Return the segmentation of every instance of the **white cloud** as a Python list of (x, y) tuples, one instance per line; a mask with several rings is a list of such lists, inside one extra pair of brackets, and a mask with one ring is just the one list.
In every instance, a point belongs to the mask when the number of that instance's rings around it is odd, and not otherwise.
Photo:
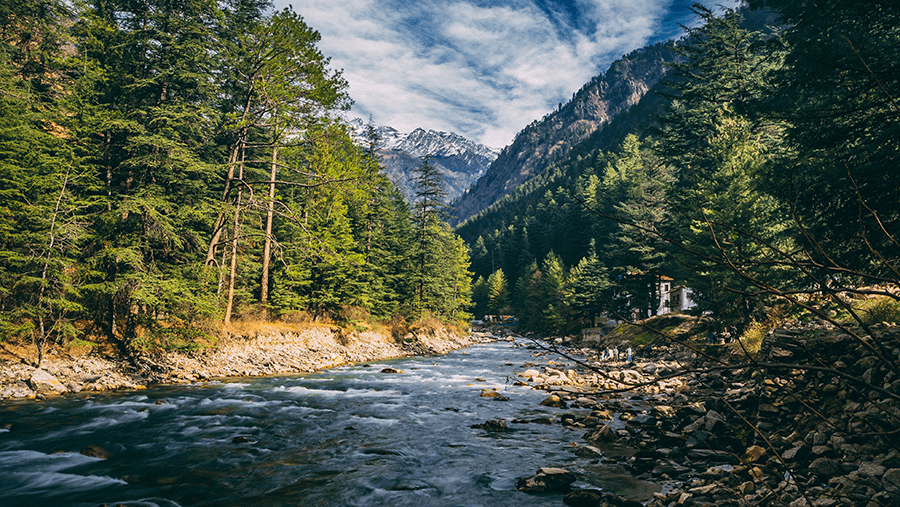
[(486, 7), (467, 0), (298, 0), (276, 0), (276, 7), (283, 8), (289, 3), (323, 37), (319, 47), (332, 61), (332, 67), (343, 70), (355, 102), (352, 114), (403, 130), (419, 128), (453, 131), (490, 146), (501, 147), (509, 143), (520, 129), (564, 102), (590, 78), (606, 70), (613, 60), (650, 42), (668, 14), (668, 5), (678, 1), (683, 11), (684, 0), (558, 0), (543, 10), (535, 0), (505, 0)]

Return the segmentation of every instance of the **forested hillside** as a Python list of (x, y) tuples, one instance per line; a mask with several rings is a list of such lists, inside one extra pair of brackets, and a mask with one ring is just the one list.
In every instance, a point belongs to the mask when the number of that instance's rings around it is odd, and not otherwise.
[(759, 0), (748, 2), (753, 10), (728, 11), (720, 17), (698, 4), (694, 9), (701, 23), (678, 42), (667, 77), (605, 133), (590, 137), (516, 191), (457, 229), (472, 248), (476, 313), (516, 313), (526, 327), (551, 332), (575, 330), (603, 312), (613, 317), (649, 316), (658, 312), (663, 276), (692, 288), (697, 312), (707, 312), (723, 323), (744, 329), (801, 311), (827, 319), (851, 309), (844, 296), (869, 297), (896, 309), (900, 245), (896, 241), (900, 217), (899, 138), (900, 55), (900, 6), (887, 2), (861, 4), (843, 1), (820, 4)]
[(542, 173), (548, 165), (565, 158), (570, 151), (590, 136), (603, 131), (609, 123), (640, 101), (665, 73), (664, 62), (673, 59), (672, 44), (658, 44), (653, 46), (637, 49), (613, 63), (605, 74), (597, 76), (575, 93), (571, 100), (540, 120), (535, 120), (518, 134), (511, 145), (504, 148), (482, 178), (470, 189), (452, 203), (455, 222), (464, 221), (512, 192), (529, 179)]
[(356, 148), (338, 114), (350, 106), (346, 83), (316, 48), (320, 36), (290, 9), (274, 13), (266, 0), (232, 0), (78, 2), (27, 0), (0, 6), (0, 336), (32, 338), (40, 350), (44, 343), (103, 335), (129, 346), (180, 346), (242, 315), (341, 319), (351, 312), (406, 320), (431, 315), (450, 320), (466, 319), (469, 281), (467, 249), (442, 221), (431, 172), (424, 166), (419, 174), (420, 200), (412, 209), (381, 172), (371, 150)]

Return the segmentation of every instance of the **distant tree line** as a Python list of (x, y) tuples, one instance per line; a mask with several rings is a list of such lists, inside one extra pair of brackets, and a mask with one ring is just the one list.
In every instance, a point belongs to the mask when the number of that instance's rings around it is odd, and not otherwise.
[(422, 202), (411, 207), (382, 173), (374, 155), (376, 138), (368, 149), (355, 147), (337, 113), (350, 107), (346, 82), (316, 47), (320, 36), (290, 9), (275, 12), (267, 0), (93, 1), (22, 0), (0, 6), (0, 338), (30, 337), (37, 345), (103, 333), (128, 345), (187, 343), (221, 323), (249, 314), (271, 318), (302, 313), (314, 318), (339, 318), (355, 309), (379, 319), (415, 319), (430, 315), (449, 320), (466, 319), (470, 288), (468, 252), (460, 240), (440, 222), (429, 191), (432, 175), (423, 167), (420, 176)]
[(476, 313), (505, 311), (522, 316), (525, 326), (549, 332), (573, 331), (602, 311), (614, 317), (631, 307), (651, 316), (661, 295), (650, 287), (664, 274), (693, 289), (697, 309), (738, 328), (800, 311), (826, 319), (849, 309), (843, 295), (884, 298), (896, 305), (900, 268), (900, 171), (900, 52), (900, 6), (890, 2), (863, 3), (842, 1), (820, 3), (756, 0), (748, 4), (777, 14), (775, 26), (753, 30), (745, 18), (761, 19), (757, 12), (731, 9), (719, 16), (697, 3), (693, 8), (702, 24), (688, 29), (665, 81), (643, 100), (660, 105), (614, 149), (597, 149), (595, 136), (514, 193), (456, 229), (472, 248)]

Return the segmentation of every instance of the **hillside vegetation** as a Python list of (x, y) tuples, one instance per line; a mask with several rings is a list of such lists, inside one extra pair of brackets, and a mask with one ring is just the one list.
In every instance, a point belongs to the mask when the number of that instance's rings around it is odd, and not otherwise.
[(346, 82), (317, 48), (320, 35), (289, 8), (275, 12), (268, 1), (78, 2), (25, 0), (0, 7), (0, 340), (27, 340), (37, 345), (39, 363), (44, 345), (101, 336), (127, 349), (205, 343), (231, 322), (238, 319), (327, 320), (350, 325), (362, 313), (376, 320), (403, 322), (434, 317), (447, 321), (465, 321), (470, 282), (468, 250), (442, 221), (439, 180), (427, 164), (416, 172), (416, 201), (413, 209), (381, 172), (373, 150), (356, 147), (339, 115), (351, 105)]

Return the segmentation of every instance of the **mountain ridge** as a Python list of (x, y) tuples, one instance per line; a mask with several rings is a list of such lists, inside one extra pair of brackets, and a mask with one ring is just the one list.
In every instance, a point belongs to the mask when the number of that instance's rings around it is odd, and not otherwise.
[(617, 117), (638, 103), (666, 73), (664, 62), (675, 60), (674, 42), (667, 42), (644, 47), (633, 51), (612, 63), (606, 72), (595, 77), (574, 94), (572, 99), (555, 111), (532, 123), (519, 132), (513, 142), (502, 150), (475, 185), (450, 204), (454, 209), (454, 225), (464, 221), (511, 193), (528, 180), (544, 171), (554, 162), (564, 157), (580, 143), (606, 127)]
[[(376, 137), (376, 152), (387, 176), (396, 184), (408, 201), (413, 202), (415, 194), (415, 186), (412, 180), (413, 172), (422, 165), (424, 157), (430, 157), (430, 164), (436, 168), (443, 181), (448, 203), (459, 196), (484, 174), (487, 168), (497, 157), (498, 150), (475, 142), (455, 133), (416, 128), (411, 132), (405, 133), (389, 126), (373, 126)], [(362, 119), (357, 118), (348, 122), (351, 129), (351, 136), (358, 145), (365, 146), (369, 144), (368, 127)]]

